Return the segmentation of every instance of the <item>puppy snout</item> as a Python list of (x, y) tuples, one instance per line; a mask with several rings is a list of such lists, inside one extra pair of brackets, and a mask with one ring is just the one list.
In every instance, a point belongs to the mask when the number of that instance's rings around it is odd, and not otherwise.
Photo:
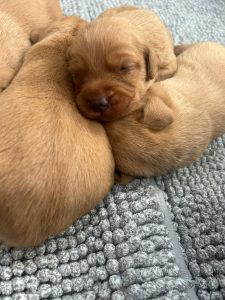
[(91, 105), (92, 109), (96, 112), (103, 112), (108, 109), (109, 105), (109, 102), (107, 97), (101, 97), (101, 98), (91, 101)]

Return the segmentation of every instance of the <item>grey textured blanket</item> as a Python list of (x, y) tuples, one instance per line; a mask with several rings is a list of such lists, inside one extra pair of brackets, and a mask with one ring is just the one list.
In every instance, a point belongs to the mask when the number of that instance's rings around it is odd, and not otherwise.
[[(202, 157), (189, 167), (181, 169), (164, 177), (154, 179), (137, 179), (125, 187), (115, 186), (106, 198), (96, 208), (76, 222), (64, 233), (47, 241), (39, 247), (30, 249), (12, 249), (0, 243), (0, 299), (62, 299), (66, 300), (93, 299), (111, 299), (115, 300), (130, 299), (210, 299), (214, 300), (225, 299), (225, 135), (213, 142)], [(135, 0), (127, 2), (122, 0), (60, 0), (66, 15), (77, 14), (86, 19), (91, 19), (107, 8), (128, 3), (154, 10), (168, 26), (172, 32), (176, 43), (212, 40), (225, 43), (225, 0), (154, 0)]]

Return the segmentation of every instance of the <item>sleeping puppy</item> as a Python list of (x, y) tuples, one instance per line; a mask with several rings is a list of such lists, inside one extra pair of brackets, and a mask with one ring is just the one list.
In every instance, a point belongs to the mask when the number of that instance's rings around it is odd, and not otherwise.
[[(181, 54), (178, 57), (178, 70), (174, 77), (152, 85), (143, 100), (143, 108), (119, 120), (105, 124), (105, 128), (111, 143), (116, 164), (117, 169), (126, 175), (135, 176), (155, 176), (162, 175), (177, 168), (188, 165), (198, 158), (203, 152), (211, 140), (225, 132), (225, 47), (215, 43), (204, 43), (176, 47), (176, 52)], [(121, 181), (124, 181), (123, 175)]]
[(66, 51), (72, 40), (72, 35), (79, 26), (83, 26), (84, 22), (76, 17), (65, 17), (61, 20), (56, 22), (45, 32), (47, 36), (31, 48), (26, 55), (22, 67), (8, 88), (1, 93), (0, 98), (0, 226), (0, 239), (10, 246), (35, 246), (50, 236), (60, 232), (68, 226), (77, 218), (96, 205), (106, 194), (113, 183), (114, 162), (111, 150), (104, 128), (98, 123), (85, 119), (78, 111), (74, 102), (74, 95), (71, 80), (70, 82), (66, 61)]
[(75, 87), (76, 103), (83, 114), (89, 118), (104, 122), (115, 120), (124, 116), (139, 108), (140, 100), (143, 96), (150, 85), (156, 80), (161, 80), (170, 77), (175, 73), (177, 66), (176, 58), (174, 54), (172, 38), (166, 27), (154, 13), (150, 11), (130, 6), (123, 6), (118, 8), (108, 10), (101, 15), (87, 26), (78, 31), (74, 42), (68, 51), (69, 65), (69, 69), (72, 75)]
[(0, 92), (6, 88), (15, 75), (21, 65), (23, 56), (25, 52), (30, 46), (29, 36), (31, 31), (41, 26), (44, 27), (57, 18), (62, 17), (62, 13), (59, 4), (58, 0), (37, 0), (33, 1), (21, 0), (1, 0), (0, 3), (0, 47), (1, 51), (0, 62)]

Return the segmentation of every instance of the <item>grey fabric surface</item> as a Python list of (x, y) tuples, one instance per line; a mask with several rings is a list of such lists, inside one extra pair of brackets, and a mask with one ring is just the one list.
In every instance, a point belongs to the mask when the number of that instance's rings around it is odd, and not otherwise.
[(188, 168), (181, 169), (171, 174), (157, 179), (157, 183), (167, 194), (172, 210), (173, 219), (176, 225), (185, 254), (185, 259), (190, 270), (195, 280), (198, 297), (203, 300), (210, 299), (214, 300), (225, 299), (225, 135), (212, 143), (203, 156)]
[(168, 229), (165, 225), (163, 214), (160, 208), (157, 189), (149, 179), (141, 180), (137, 179), (125, 187), (115, 186), (105, 200), (99, 204), (96, 208), (79, 220), (64, 233), (47, 241), (41, 246), (31, 249), (10, 249), (1, 244), (0, 249), (0, 297), (4, 299), (76, 299), (112, 299), (116, 300), (129, 299), (188, 299), (186, 291), (192, 285), (187, 275), (183, 279), (180, 273)]
[(79, 220), (64, 233), (57, 237), (50, 239), (42, 245), (33, 249), (9, 249), (3, 245), (0, 246), (0, 294), (3, 299), (67, 299), (114, 299), (118, 300), (127, 299), (188, 299), (185, 291), (192, 285), (187, 276), (182, 279), (176, 260), (168, 229), (164, 223), (164, 218), (160, 208), (157, 189), (149, 179), (141, 180), (137, 179), (125, 187), (115, 186), (105, 200), (89, 213)]
[[(0, 243), (0, 299), (66, 299), (112, 299), (117, 300), (128, 299), (196, 299), (195, 288), (200, 299), (225, 299), (224, 291), (225, 285), (225, 138), (220, 138), (211, 145), (203, 157), (191, 166), (157, 179), (158, 186), (166, 192), (166, 197), (150, 179), (137, 179), (125, 187), (115, 186), (103, 202), (97, 207), (72, 225), (67, 231), (56, 237), (50, 239), (38, 247), (31, 249), (11, 249)], [(60, 0), (66, 15), (77, 14), (86, 19), (91, 19), (107, 8), (128, 3), (154, 10), (171, 29), (176, 43), (210, 40), (225, 42), (225, 0), (210, 1), (206, 0), (159, 0), (155, 1), (141, 0), (126, 1), (120, 0), (111, 1), (85, 0)], [(187, 266), (191, 271), (194, 281), (190, 281), (190, 276)], [(183, 247), (182, 253), (179, 243), (179, 238)]]

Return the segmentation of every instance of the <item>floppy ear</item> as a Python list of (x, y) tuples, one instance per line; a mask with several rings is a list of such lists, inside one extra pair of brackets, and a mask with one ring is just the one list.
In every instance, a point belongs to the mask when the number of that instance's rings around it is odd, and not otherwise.
[(153, 95), (147, 102), (145, 108), (144, 106), (144, 110), (143, 123), (145, 124), (150, 128), (156, 130), (161, 130), (170, 125), (174, 120), (174, 115), (173, 111), (165, 102), (161, 97), (157, 95)]
[(149, 48), (146, 47), (144, 50), (144, 57), (146, 73), (146, 81), (152, 80), (156, 77), (158, 69), (157, 60), (157, 58), (154, 53), (152, 49), (150, 52)]

